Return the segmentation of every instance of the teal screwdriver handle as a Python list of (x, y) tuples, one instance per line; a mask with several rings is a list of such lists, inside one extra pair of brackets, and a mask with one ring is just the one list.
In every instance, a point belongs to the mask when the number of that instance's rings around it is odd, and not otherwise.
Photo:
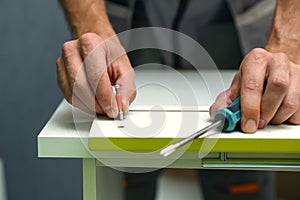
[(238, 123), (240, 123), (241, 118), (240, 103), (240, 97), (239, 97), (227, 107), (216, 111), (214, 117), (214, 122), (221, 121), (223, 122), (222, 131), (226, 132), (230, 132), (234, 130), (236, 127)]

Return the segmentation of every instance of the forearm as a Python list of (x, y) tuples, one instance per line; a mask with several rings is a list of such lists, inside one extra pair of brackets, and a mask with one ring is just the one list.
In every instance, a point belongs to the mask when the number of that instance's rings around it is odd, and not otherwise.
[(105, 0), (59, 0), (64, 10), (65, 15), (70, 26), (73, 38), (76, 39), (80, 37), (83, 33), (91, 32), (99, 34), (102, 38), (106, 38), (111, 36), (115, 34), (115, 33), (109, 21), (106, 11), (105, 4)]
[(300, 22), (299, 24), (300, 18), (300, 4), (298, 0), (277, 0), (277, 3), (275, 13), (272, 30), (271, 30), (269, 39), (266, 45), (266, 49), (272, 52), (283, 52), (288, 56), (290, 60), (296, 63), (300, 64)]

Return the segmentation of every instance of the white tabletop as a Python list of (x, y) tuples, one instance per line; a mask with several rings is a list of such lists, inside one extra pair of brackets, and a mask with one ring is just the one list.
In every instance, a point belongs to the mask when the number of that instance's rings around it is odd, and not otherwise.
[[(197, 106), (203, 106), (207, 109), (214, 99), (208, 90), (202, 76), (206, 76), (207, 80), (206, 82), (214, 79), (214, 71), (204, 71), (200, 74), (194, 71), (186, 70), (178, 72), (171, 69), (157, 70), (136, 70), (136, 85), (138, 93), (137, 97), (132, 105), (133, 109), (135, 107), (148, 105), (195, 106), (188, 104), (197, 101)], [(38, 135), (38, 153), (39, 157), (66, 157), (83, 158), (92, 157), (89, 152), (82, 143), (82, 134), (79, 134), (75, 127), (73, 115), (73, 107), (63, 100), (46, 125)], [(217, 86), (214, 89), (213, 93), (216, 94), (229, 85), (234, 75), (235, 71), (227, 70), (229, 71), (221, 71), (222, 76), (221, 80), (218, 73), (217, 75), (218, 81), (215, 81)], [(183, 102), (176, 101), (184, 96), (187, 91), (194, 96), (191, 101)], [(81, 123), (81, 133), (85, 132), (88, 134), (92, 121), (88, 121), (83, 127)], [(146, 92), (154, 89), (156, 93)], [(183, 96), (174, 97), (177, 93)]]
[[(204, 71), (200, 74), (190, 70), (180, 71), (176, 71), (168, 69), (162, 70), (150, 70), (136, 71), (136, 83), (138, 95), (131, 108), (134, 109), (140, 107), (152, 105), (169, 106), (178, 106), (191, 108), (200, 108), (205, 111), (204, 115), (208, 116), (207, 110), (215, 98), (217, 94), (229, 86), (234, 75), (235, 71), (222, 71), (220, 76), (211, 71)], [(74, 108), (65, 101), (63, 101), (38, 136), (38, 153), (39, 157), (61, 157), (84, 158), (91, 158), (92, 156), (87, 149), (86, 141), (92, 124), (92, 120), (82, 123), (79, 131), (74, 122)], [(287, 152), (292, 150), (299, 154), (299, 145), (295, 145), (300, 139), (300, 126), (294, 126), (282, 125), (280, 126), (271, 126), (254, 134), (245, 134), (238, 132), (230, 134), (222, 134), (223, 142), (227, 139), (238, 142), (236, 146), (240, 145), (241, 149), (244, 141), (251, 139), (255, 144), (258, 140), (262, 142), (257, 144), (264, 146), (265, 141), (272, 140), (278, 144), (284, 140), (282, 150)], [(258, 152), (261, 147), (255, 145), (251, 150)], [(264, 149), (268, 150), (269, 146), (267, 145)], [(207, 85), (215, 84), (212, 87)], [(280, 144), (277, 149), (281, 149)], [(224, 145), (219, 146), (219, 148), (223, 147)], [(206, 77), (204, 80), (202, 76)], [(187, 101), (184, 99), (191, 99)]]

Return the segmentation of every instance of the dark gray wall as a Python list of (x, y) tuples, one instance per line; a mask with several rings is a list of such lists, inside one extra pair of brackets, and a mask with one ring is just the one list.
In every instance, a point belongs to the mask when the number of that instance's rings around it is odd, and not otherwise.
[(62, 12), (56, 0), (21, 0), (17, 1), (0, 0), (0, 107), (0, 156), (4, 161), (6, 172), (7, 191), (9, 200), (51, 200), (82, 199), (81, 178), (81, 161), (69, 159), (37, 159), (37, 135), (49, 118), (62, 98), (56, 82), (55, 62), (60, 53), (62, 43), (70, 37)]

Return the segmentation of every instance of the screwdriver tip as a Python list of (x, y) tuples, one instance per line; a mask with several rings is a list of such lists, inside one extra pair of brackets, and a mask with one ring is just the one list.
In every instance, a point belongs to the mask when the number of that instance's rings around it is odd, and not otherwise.
[(160, 151), (160, 155), (164, 157), (166, 157), (175, 152), (176, 150), (176, 149), (175, 145), (172, 145), (168, 146)]

